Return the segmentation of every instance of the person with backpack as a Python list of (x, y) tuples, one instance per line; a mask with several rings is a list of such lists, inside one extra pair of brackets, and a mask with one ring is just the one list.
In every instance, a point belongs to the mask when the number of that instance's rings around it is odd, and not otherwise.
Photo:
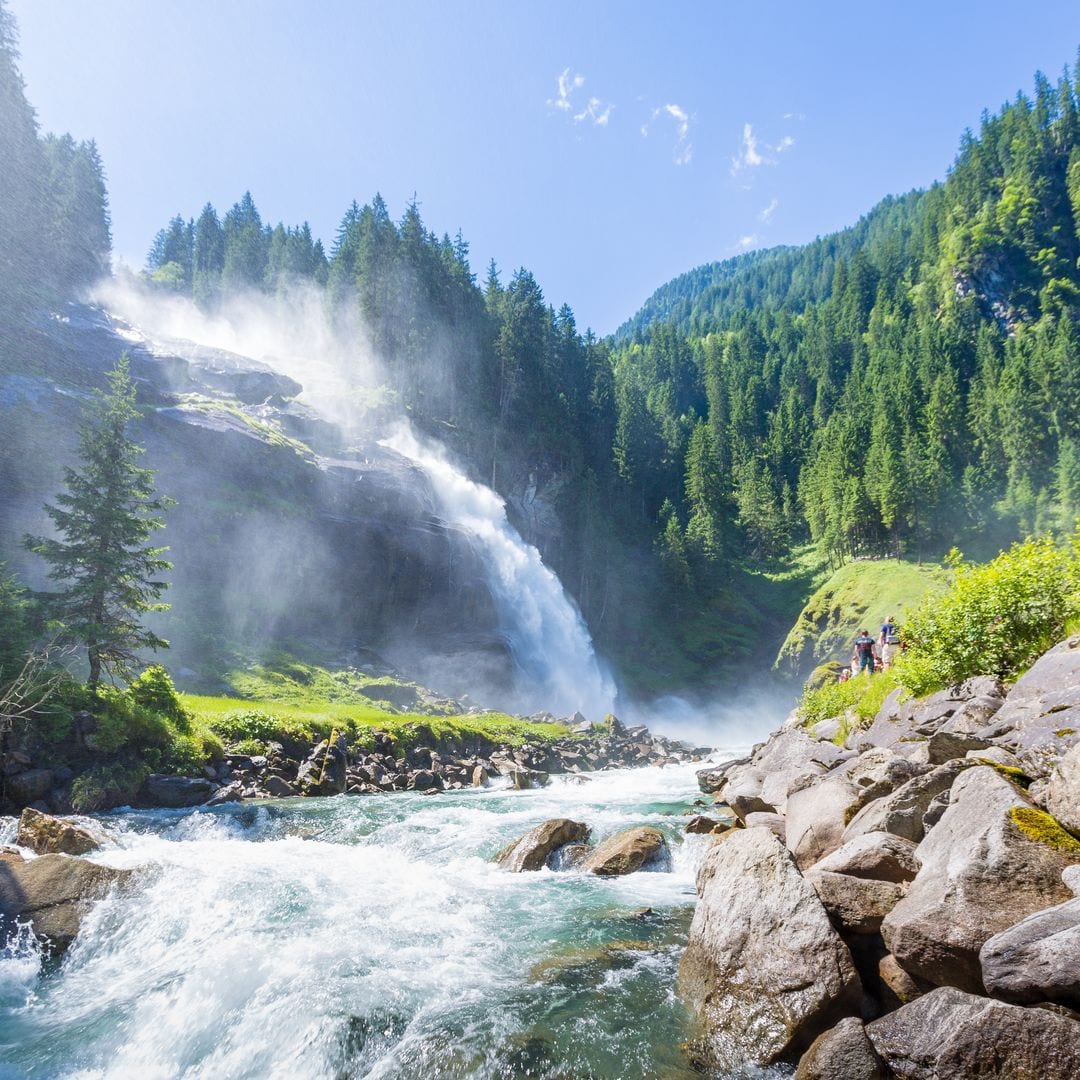
[(853, 660), (857, 660), (859, 673), (866, 669), (871, 676), (874, 672), (875, 656), (875, 641), (868, 633), (866, 629), (862, 629), (854, 642), (854, 653)]
[(900, 644), (898, 629), (894, 622), (894, 617), (890, 615), (881, 627), (879, 638), (879, 644), (882, 662), (883, 670), (887, 670), (891, 665), (897, 649)]

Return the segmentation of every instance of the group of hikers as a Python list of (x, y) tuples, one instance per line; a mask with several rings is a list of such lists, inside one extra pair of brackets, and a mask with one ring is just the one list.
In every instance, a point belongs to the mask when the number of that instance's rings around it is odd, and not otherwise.
[(894, 617), (890, 615), (882, 625), (877, 639), (871, 637), (866, 629), (862, 629), (854, 641), (853, 652), (849, 666), (841, 671), (839, 679), (842, 682), (866, 671), (872, 676), (875, 672), (887, 670), (891, 665), (898, 651), (903, 647)]

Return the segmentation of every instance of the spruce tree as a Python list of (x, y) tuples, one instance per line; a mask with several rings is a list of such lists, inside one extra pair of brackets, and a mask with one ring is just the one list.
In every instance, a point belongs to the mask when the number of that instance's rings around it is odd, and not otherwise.
[(154, 494), (154, 471), (136, 464), (143, 451), (128, 437), (127, 428), (138, 412), (126, 352), (108, 376), (108, 390), (99, 393), (79, 436), (80, 469), (66, 468), (64, 482), (67, 490), (55, 496), (57, 505), (44, 507), (60, 535), (56, 538), (26, 537), (25, 545), (51, 563), (49, 578), (64, 585), (54, 598), (64, 630), (88, 650), (89, 685), (96, 686), (104, 673), (125, 678), (137, 663), (136, 650), (166, 648), (168, 643), (140, 624), (140, 617), (149, 612), (166, 610), (169, 605), (158, 601), (167, 584), (156, 577), (172, 567), (162, 556), (167, 548), (146, 546), (150, 535), (165, 524), (160, 515), (173, 501)]

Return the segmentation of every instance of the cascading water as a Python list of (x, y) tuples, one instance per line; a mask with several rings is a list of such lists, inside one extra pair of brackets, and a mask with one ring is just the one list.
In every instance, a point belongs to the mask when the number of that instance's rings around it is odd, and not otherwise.
[[(134, 886), (91, 907), (74, 945), (62, 961), (46, 960), (25, 931), (0, 952), (0, 1077), (36, 1080), (169, 1080), (200, 1077), (411, 1080), (418, 1076), (458, 1078), (693, 1078), (678, 1048), (690, 1033), (674, 989), (676, 969), (694, 900), (694, 871), (709, 838), (682, 835), (683, 814), (698, 794), (693, 765), (599, 773), (583, 784), (556, 777), (548, 788), (357, 798), (289, 800), (192, 811), (127, 811), (99, 819), (118, 841), (92, 858), (135, 870)], [(665, 832), (674, 854), (672, 871), (605, 879), (577, 871), (506, 874), (490, 861), (500, 848), (545, 818), (565, 816), (590, 824), (596, 841), (628, 825), (650, 824)]]
[(566, 715), (578, 710), (594, 721), (613, 709), (615, 696), (614, 683), (602, 670), (582, 616), (564, 590), (557, 576), (544, 564), (536, 547), (527, 544), (508, 521), (503, 500), (492, 490), (467, 478), (438, 447), (422, 444), (404, 423), (380, 443), (416, 464), (428, 476), (446, 522), (466, 532), (482, 550), (489, 573), (489, 585), (499, 613), (501, 625), (519, 671), (517, 708), (526, 713), (543, 709)]

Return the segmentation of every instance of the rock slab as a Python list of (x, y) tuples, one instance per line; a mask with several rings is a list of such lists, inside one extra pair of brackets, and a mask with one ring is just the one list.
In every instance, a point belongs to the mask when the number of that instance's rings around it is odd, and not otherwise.
[(506, 848), (495, 859), (501, 868), (511, 872), (522, 872), (537, 871), (543, 868), (552, 854), (564, 845), (584, 842), (590, 833), (587, 825), (568, 819), (550, 819), (541, 823)]
[(88, 829), (73, 823), (40, 812), (28, 807), (23, 810), (20, 816), (16, 843), (33, 851), (37, 854), (61, 853), (75, 856), (82, 855), (101, 848), (104, 838)]
[(695, 1064), (707, 1068), (730, 1069), (796, 1059), (820, 1033), (859, 1011), (862, 988), (849, 951), (836, 932), (813, 887), (801, 876), (792, 856), (771, 831), (760, 827), (732, 832), (710, 850), (698, 875), (699, 899), (679, 973), (679, 990), (697, 1016), (702, 1030), (688, 1048)]
[(587, 859), (583, 867), (586, 871), (603, 876), (612, 876), (628, 874), (640, 870), (658, 870), (670, 868), (670, 852), (662, 833), (653, 827), (638, 827), (621, 831), (604, 840)]

